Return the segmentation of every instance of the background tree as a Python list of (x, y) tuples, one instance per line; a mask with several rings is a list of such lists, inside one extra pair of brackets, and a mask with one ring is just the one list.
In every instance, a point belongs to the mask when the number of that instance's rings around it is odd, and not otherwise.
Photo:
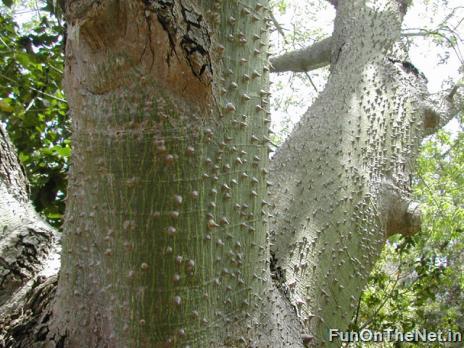
[(0, 89), (0, 116), (5, 125), (11, 139), (16, 146), (21, 164), (28, 178), (31, 199), (38, 212), (42, 213), (52, 225), (58, 227), (61, 223), (64, 207), (64, 194), (66, 190), (66, 177), (67, 163), (70, 153), (70, 141), (69, 120), (67, 114), (67, 106), (61, 87), (61, 82), (63, 71), (63, 35), (64, 29), (59, 16), (47, 15), (54, 12), (49, 1), (40, 9), (19, 8), (18, 12), (33, 11), (32, 20), (21, 26), (17, 24), (10, 9), (3, 7), (0, 13), (0, 48), (1, 52), (0, 65), (0, 80), (2, 81)]
[[(369, 328), (380, 331), (389, 328), (397, 328), (401, 331), (426, 328), (432, 331), (439, 329), (463, 332), (459, 306), (456, 301), (443, 302), (448, 287), (453, 288), (453, 297), (462, 292), (460, 263), (447, 263), (448, 258), (453, 260), (462, 250), (459, 235), (449, 233), (453, 226), (462, 226), (462, 218), (459, 213), (459, 197), (454, 195), (457, 191), (454, 187), (462, 187), (459, 171), (453, 171), (453, 176), (442, 177), (441, 170), (434, 165), (429, 152), (431, 148), (436, 149), (438, 157), (441, 152), (447, 155), (462, 127), (454, 122), (447, 127), (450, 135), (443, 138), (443, 130), (438, 138), (434, 136), (423, 144), (421, 158), (414, 182), (414, 194), (423, 207), (424, 215), (422, 233), (406, 238), (395, 236), (390, 238), (382, 255), (369, 279), (369, 285), (364, 291), (359, 308), (354, 319), (352, 329)], [(458, 2), (439, 1), (425, 2), (416, 1), (402, 27), (402, 42), (407, 45), (414, 57), (420, 58), (417, 51), (423, 51), (427, 59), (419, 59), (418, 65), (427, 75), (431, 87), (436, 90), (449, 74), (456, 74), (457, 67), (462, 66), (462, 26), (463, 10)], [(292, 118), (299, 114), (298, 105), (312, 100), (307, 95), (309, 91), (316, 95), (321, 85), (319, 68), (310, 75), (304, 72), (282, 73), (274, 87), (274, 111), (280, 124), (273, 125), (277, 131), (276, 142), (285, 137), (295, 122)], [(299, 44), (295, 37), (305, 36), (312, 40), (316, 37), (327, 37), (325, 21), (331, 12), (323, 9), (324, 13), (328, 13), (323, 19), (312, 15), (317, 12), (311, 3), (280, 1), (278, 5), (278, 21), (286, 24), (278, 29), (278, 49), (285, 51)], [(445, 197), (449, 194), (454, 196), (450, 214), (445, 213), (438, 205), (440, 198), (430, 196)], [(446, 162), (454, 168), (459, 167), (459, 156), (446, 156)], [(313, 26), (308, 29), (301, 25), (303, 13), (311, 18)], [(446, 70), (434, 64), (454, 65), (456, 70)], [(291, 83), (293, 92), (289, 94), (282, 87)], [(439, 185), (424, 182), (424, 177), (431, 178)], [(443, 188), (443, 180), (452, 184)], [(390, 347), (393, 343), (385, 343), (381, 346)], [(292, 18), (292, 25), (288, 24), (288, 17)], [(444, 245), (453, 245), (449, 251)], [(443, 244), (436, 243), (437, 236)]]
[[(36, 330), (33, 340), (71, 346), (131, 345), (254, 346), (279, 344), (284, 346), (321, 345), (327, 338), (327, 327), (346, 328), (360, 291), (387, 235), (397, 232), (412, 234), (418, 227), (417, 205), (409, 198), (409, 177), (420, 140), (456, 113), (454, 102), (461, 100), (457, 87), (443, 94), (441, 109), (425, 91), (423, 77), (410, 67), (402, 50), (390, 50), (400, 33), (400, 24), (407, 5), (400, 1), (339, 3), (333, 37), (308, 49), (307, 69), (331, 62), (331, 74), (327, 87), (271, 162), (270, 177), (276, 179), (270, 199), (266, 200), (266, 157), (268, 112), (266, 32), (270, 22), (269, 10), (260, 3), (242, 4), (229, 9), (228, 3), (144, 2), (139, 1), (94, 3), (84, 1), (67, 4), (68, 31), (66, 85), (74, 121), (74, 147), (62, 266), (54, 309), (46, 309), (39, 322), (46, 331)], [(265, 221), (270, 224), (270, 236), (266, 236)], [(272, 216), (261, 208), (270, 204)], [(15, 186), (6, 180), (7, 190)]]

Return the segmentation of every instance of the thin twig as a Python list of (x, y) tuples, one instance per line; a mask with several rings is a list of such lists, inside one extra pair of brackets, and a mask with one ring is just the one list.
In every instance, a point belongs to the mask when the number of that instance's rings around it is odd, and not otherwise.
[(271, 19), (275, 27), (279, 33), (283, 38), (285, 43), (287, 43), (287, 41), (285, 36), (284, 29), (277, 20), (272, 12), (271, 13)]
[(307, 73), (309, 72), (305, 72), (305, 74), (309, 80), (311, 84), (317, 93), (318, 93), (318, 90), (316, 86), (312, 80), (309, 74)]
[[(48, 97), (64, 103), (67, 103), (67, 101), (63, 99), (50, 94), (42, 91), (36, 88), (32, 87), (30, 87), (30, 89), (35, 91)], [(3, 74), (0, 73), (0, 76), (7, 80), (11, 82), (16, 83), (16, 81)], [(33, 82), (32, 79), (29, 79), (29, 81)]]

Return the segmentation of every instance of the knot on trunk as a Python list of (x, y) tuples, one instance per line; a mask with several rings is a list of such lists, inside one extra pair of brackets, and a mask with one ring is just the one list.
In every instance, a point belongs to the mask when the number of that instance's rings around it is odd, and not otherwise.
[(378, 201), (379, 201), (379, 214), (383, 225), (385, 229), (385, 235), (387, 238), (395, 234), (400, 234), (404, 236), (410, 236), (415, 234), (420, 231), (421, 225), (421, 214), (420, 205), (409, 198), (406, 192), (402, 190), (389, 181), (384, 181), (381, 185)]

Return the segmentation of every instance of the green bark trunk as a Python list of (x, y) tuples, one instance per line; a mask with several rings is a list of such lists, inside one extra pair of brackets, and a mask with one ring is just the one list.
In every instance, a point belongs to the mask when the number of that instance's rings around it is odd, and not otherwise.
[(232, 1), (135, 1), (112, 1), (86, 8), (82, 2), (67, 7), (70, 24), (65, 82), (73, 119), (73, 155), (64, 232), (62, 265), (55, 306), (54, 332), (66, 337), (65, 345), (72, 347), (191, 347), (248, 346), (259, 342), (263, 324), (259, 320), (269, 285), (268, 249), (266, 245), (265, 210), (268, 119), (268, 8), (255, 1), (245, 3)]

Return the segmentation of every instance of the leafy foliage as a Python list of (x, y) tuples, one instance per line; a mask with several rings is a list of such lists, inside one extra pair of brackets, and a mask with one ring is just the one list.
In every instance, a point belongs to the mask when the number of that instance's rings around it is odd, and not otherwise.
[[(458, 120), (459, 131), (454, 135), (444, 130), (425, 142), (418, 163), (418, 179), (415, 185), (415, 196), (421, 201), (423, 213), (423, 231), (412, 238), (391, 237), (380, 261), (371, 275), (369, 284), (362, 296), (358, 314), (353, 323), (353, 329), (358, 330), (367, 327), (380, 331), (390, 328), (396, 328), (403, 332), (421, 329), (464, 332), (464, 147), (463, 116)], [(443, 347), (437, 343), (434, 347)]]
[[(5, 124), (9, 134), (18, 151), (20, 161), (23, 166), (29, 180), (32, 200), (39, 212), (43, 213), (50, 223), (56, 226), (60, 226), (64, 208), (64, 199), (66, 187), (66, 173), (70, 151), (68, 110), (61, 86), (63, 67), (63, 27), (57, 18), (47, 14), (53, 9), (47, 1), (42, 9), (48, 12), (38, 12), (39, 16), (28, 20), (21, 26), (14, 20), (11, 10), (0, 8), (0, 119)], [(6, 6), (13, 3), (3, 1)]]

